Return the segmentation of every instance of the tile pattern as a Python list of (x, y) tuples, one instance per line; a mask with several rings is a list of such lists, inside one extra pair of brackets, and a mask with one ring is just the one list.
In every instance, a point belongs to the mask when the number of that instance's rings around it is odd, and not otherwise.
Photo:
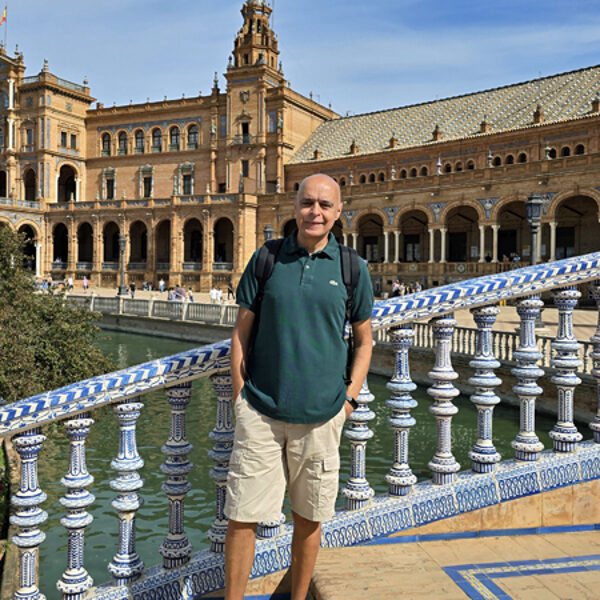
[[(293, 156), (291, 163), (295, 164), (313, 160), (315, 150), (319, 150), (323, 160), (348, 156), (353, 141), (357, 147), (356, 154), (360, 155), (412, 147), (425, 146), (434, 143), (434, 128), (439, 127), (442, 141), (473, 138), (481, 138), (482, 144), (490, 144), (486, 134), (481, 135), (481, 123), (484, 119), (490, 127), (490, 133), (495, 134), (501, 132), (533, 127), (533, 115), (539, 102), (544, 117), (543, 124), (581, 119), (591, 115), (592, 102), (600, 86), (600, 66), (587, 68), (497, 88), (449, 98), (327, 121), (321, 124)], [(392, 146), (389, 141), (393, 136), (397, 142)]]
[(496, 563), (468, 564), (442, 568), (465, 593), (472, 600), (512, 600), (512, 596), (507, 593), (494, 581), (512, 577), (528, 577), (539, 575), (577, 572), (579, 571), (600, 570), (600, 554), (592, 555), (536, 560), (527, 560)]

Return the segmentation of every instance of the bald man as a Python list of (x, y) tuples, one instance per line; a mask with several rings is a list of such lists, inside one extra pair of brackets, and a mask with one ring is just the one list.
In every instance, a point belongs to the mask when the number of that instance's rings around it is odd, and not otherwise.
[[(248, 263), (237, 290), (238, 316), (231, 340), (231, 365), (236, 426), (228, 479), (225, 513), (229, 520), (225, 551), (226, 573), (226, 600), (242, 600), (253, 562), (255, 531), (258, 522), (278, 522), (287, 486), (294, 523), (292, 546), (292, 600), (305, 600), (320, 544), (321, 522), (333, 517), (338, 490), (339, 444), (344, 421), (356, 406), (356, 399), (368, 370), (372, 352), (371, 317), (373, 294), (366, 264), (359, 260), (359, 280), (353, 295), (350, 320), (355, 342), (349, 385), (345, 380), (347, 349), (342, 334), (345, 316), (347, 294), (340, 263), (340, 247), (330, 231), (343, 210), (340, 189), (334, 179), (318, 173), (303, 180), (294, 202), (297, 229), (283, 241), (271, 275), (265, 284), (263, 302), (257, 304), (259, 285), (255, 274), (256, 252)], [(257, 310), (260, 318), (251, 349), (249, 343)]]

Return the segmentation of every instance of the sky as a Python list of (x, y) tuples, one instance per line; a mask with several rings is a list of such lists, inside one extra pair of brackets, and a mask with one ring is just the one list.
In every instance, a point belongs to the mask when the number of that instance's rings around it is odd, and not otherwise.
[[(273, 8), (272, 26), (278, 35), (284, 74), (294, 89), (328, 105), (341, 115), (364, 113), (448, 97), (600, 64), (600, 2), (596, 0), (361, 0), (269, 0)], [(7, 7), (7, 22), (0, 27), (0, 40), (6, 35), (8, 53), (13, 56), (16, 43), (23, 53), (28, 75), (39, 73), (46, 57), (51, 73), (79, 84), (87, 76), (92, 96), (107, 105), (134, 103), (210, 93), (215, 70), (224, 91), (227, 60), (233, 48), (233, 40), (242, 23), (241, 0), (9, 0)]]

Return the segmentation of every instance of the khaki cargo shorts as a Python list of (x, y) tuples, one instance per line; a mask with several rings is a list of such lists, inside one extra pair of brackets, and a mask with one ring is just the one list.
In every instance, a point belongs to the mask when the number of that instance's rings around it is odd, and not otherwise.
[(294, 424), (275, 420), (258, 412), (240, 395), (236, 400), (234, 406), (236, 425), (227, 483), (226, 501), (224, 511), (227, 517), (237, 521), (250, 523), (270, 521), (279, 521), (287, 483), (292, 511), (306, 519), (318, 522), (326, 521), (334, 515), (339, 482), (339, 444), (345, 418), (345, 406), (330, 420), (314, 424)]

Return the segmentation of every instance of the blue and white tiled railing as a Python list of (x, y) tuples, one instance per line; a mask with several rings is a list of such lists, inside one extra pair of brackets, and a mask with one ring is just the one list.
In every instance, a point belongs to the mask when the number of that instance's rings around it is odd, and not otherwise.
[[(322, 544), (330, 546), (350, 545), (534, 493), (600, 477), (600, 412), (590, 425), (595, 439), (584, 442), (573, 421), (574, 390), (579, 383), (579, 344), (573, 336), (572, 315), (580, 295), (575, 286), (600, 279), (600, 252), (548, 264), (470, 280), (376, 303), (373, 312), (373, 328), (388, 328), (394, 354), (394, 373), (388, 385), (394, 441), (387, 477), (388, 495), (375, 496), (366, 476), (365, 457), (371, 433), (368, 424), (376, 416), (369, 405), (373, 398), (365, 382), (346, 430), (352, 453), (351, 475), (342, 492), (347, 506), (323, 526)], [(36, 600), (43, 598), (37, 586), (37, 561), (47, 515), (42, 507), (46, 496), (38, 481), (39, 459), (45, 439), (41, 425), (62, 420), (71, 449), (68, 470), (62, 481), (66, 491), (60, 502), (66, 513), (61, 522), (68, 531), (67, 568), (56, 585), (65, 599), (192, 598), (224, 587), (223, 550), (227, 522), (223, 513), (224, 491), (233, 436), (229, 366), (229, 340), (87, 380), (0, 408), (0, 436), (12, 438), (21, 463), (20, 488), (13, 493), (11, 522), (17, 533), (12, 540), (18, 551), (19, 581), (15, 599)], [(159, 550), (163, 564), (146, 568), (136, 552), (135, 518), (144, 482), (138, 473), (144, 464), (136, 443), (136, 425), (146, 391), (164, 389), (171, 411), (171, 428), (162, 452), (166, 453), (164, 490), (169, 500), (169, 526)], [(86, 469), (86, 438), (93, 424), (93, 410), (111, 403), (120, 431), (118, 452), (110, 467), (116, 472), (111, 485), (117, 496), (112, 504), (118, 517), (118, 541), (108, 568), (112, 581), (94, 588), (83, 560), (85, 533), (93, 518), (86, 510), (94, 503), (93, 480)], [(217, 396), (216, 425), (210, 436), (215, 445), (209, 454), (215, 465), (211, 472), (216, 488), (216, 517), (208, 534), (210, 549), (194, 553), (185, 532), (184, 500), (191, 486), (186, 477), (193, 465), (186, 459), (191, 447), (186, 438), (186, 411), (194, 379), (210, 376)], [(493, 371), (500, 366), (493, 350), (491, 331), (498, 313), (497, 301), (515, 299), (521, 327), (518, 346), (513, 353), (516, 396), (520, 403), (520, 431), (512, 443), (515, 459), (502, 462), (492, 442), (493, 410), (499, 399), (494, 390), (501, 383)], [(432, 481), (417, 483), (408, 461), (409, 436), (415, 420), (410, 414), (416, 403), (410, 395), (416, 387), (410, 376), (409, 351), (414, 338), (413, 321), (429, 317), (435, 344), (435, 362), (428, 375), (433, 383), (428, 390), (437, 427), (437, 448), (429, 463)], [(452, 311), (469, 308), (477, 328), (469, 382), (475, 391), (470, 398), (477, 409), (476, 442), (469, 454), (472, 469), (463, 472), (452, 454), (451, 431), (458, 374), (453, 370), (450, 340), (456, 325)], [(535, 332), (535, 320), (542, 304), (538, 294), (552, 291), (559, 314), (558, 334), (552, 343), (553, 382), (559, 391), (558, 421), (550, 433), (554, 449), (544, 452), (535, 432), (535, 401), (541, 390), (536, 380), (543, 375)], [(259, 527), (254, 577), (290, 566), (291, 525), (263, 522)], [(593, 374), (600, 384), (600, 325), (592, 340)], [(600, 305), (600, 285), (591, 287)]]

